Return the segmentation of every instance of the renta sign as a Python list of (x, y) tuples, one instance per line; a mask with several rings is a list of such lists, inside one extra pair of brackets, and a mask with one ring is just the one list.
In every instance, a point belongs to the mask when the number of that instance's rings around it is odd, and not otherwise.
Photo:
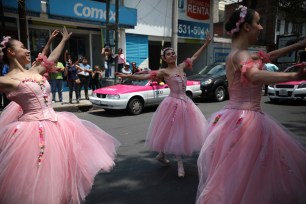
[[(101, 22), (106, 23), (106, 4), (100, 2), (85, 0), (73, 0), (65, 1), (65, 7), (62, 6), (64, 0), (49, 0), (48, 13), (55, 16), (61, 16), (86, 20), (90, 21)], [(129, 8), (121, 6), (119, 9), (119, 24), (124, 25), (135, 26), (137, 23), (137, 9)], [(109, 23), (115, 23), (116, 14), (115, 10), (115, 6), (111, 3), (109, 14)]]
[(187, 16), (189, 16), (191, 18), (199, 20), (205, 20), (209, 19), (210, 12), (210, 0), (187, 0), (187, 4), (186, 6), (187, 12)]

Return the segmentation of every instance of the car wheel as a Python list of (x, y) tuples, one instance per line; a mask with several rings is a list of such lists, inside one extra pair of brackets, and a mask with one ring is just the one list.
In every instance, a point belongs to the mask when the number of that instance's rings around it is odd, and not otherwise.
[(279, 99), (274, 98), (270, 98), (270, 101), (273, 103), (278, 103), (279, 101)]
[(219, 86), (215, 89), (214, 94), (214, 99), (219, 102), (223, 101), (225, 98), (225, 96), (226, 92), (224, 87), (223, 86)]
[(192, 93), (189, 91), (187, 91), (186, 94), (191, 100), (192, 98)]
[(133, 98), (133, 99), (129, 101), (127, 108), (128, 112), (134, 115), (138, 115), (138, 114), (142, 113), (143, 108), (144, 106), (143, 101), (139, 98)]

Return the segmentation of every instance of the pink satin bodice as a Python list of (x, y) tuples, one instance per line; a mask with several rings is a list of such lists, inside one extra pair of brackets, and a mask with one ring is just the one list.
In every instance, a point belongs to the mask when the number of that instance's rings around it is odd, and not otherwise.
[(241, 80), (241, 72), (239, 71), (235, 71), (233, 80), (231, 84), (229, 84), (228, 91), (229, 91), (230, 99), (227, 105), (226, 104), (226, 108), (238, 109), (242, 109), (256, 111), (261, 111), (260, 103), (261, 101), (262, 88), (263, 84), (253, 84), (250, 82), (242, 83)]
[(25, 80), (20, 82), (16, 90), (9, 93), (7, 93), (7, 98), (10, 100), (15, 102), (20, 105), (23, 113), (18, 119), (22, 121), (43, 120), (57, 121), (57, 116), (51, 105), (50, 90), (50, 85), (47, 80), (42, 81), (38, 82), (31, 80)]
[(185, 75), (183, 76), (176, 74), (173, 75), (168, 78), (165, 78), (165, 80), (169, 87), (171, 91), (169, 96), (172, 97), (180, 99), (182, 99), (186, 100), (188, 97), (186, 94), (186, 89), (187, 79)]

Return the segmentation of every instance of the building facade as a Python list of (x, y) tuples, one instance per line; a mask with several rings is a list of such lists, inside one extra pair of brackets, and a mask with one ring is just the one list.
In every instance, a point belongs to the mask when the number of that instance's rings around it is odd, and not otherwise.
[[(78, 58), (84, 56), (88, 58), (91, 65), (102, 65), (101, 50), (106, 42), (106, 3), (102, 2), (86, 0), (73, 0), (65, 1), (65, 7), (61, 0), (50, 0), (46, 1), (36, 0), (27, 0), (25, 3), (27, 30), (28, 47), (31, 52), (31, 57), (33, 61), (37, 55), (43, 48), (49, 38), (52, 31), (56, 29), (60, 29), (65, 25), (73, 34), (65, 48), (74, 58)], [(7, 0), (2, 0), (4, 18), (5, 22), (5, 30), (6, 34), (18, 39), (20, 39), (20, 34), (18, 16), (18, 6), (17, 1)], [(119, 8), (119, 19), (118, 24), (119, 36), (125, 36), (123, 31), (127, 28), (133, 28), (137, 23), (137, 13), (136, 9), (126, 7), (121, 5)], [(116, 15), (114, 1), (111, 1), (109, 13), (109, 24), (115, 24)], [(110, 33), (110, 39), (109, 40), (112, 46), (114, 46), (114, 29)], [(125, 38), (119, 38), (118, 46), (125, 45)], [(51, 49), (60, 41), (60, 37), (54, 40), (55, 41), (51, 48)], [(64, 61), (64, 57), (62, 55), (59, 61)]]

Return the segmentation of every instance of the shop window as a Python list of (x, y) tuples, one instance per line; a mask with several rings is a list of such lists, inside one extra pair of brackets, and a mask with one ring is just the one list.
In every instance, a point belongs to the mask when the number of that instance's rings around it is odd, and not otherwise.
[(31, 60), (32, 62), (37, 58), (38, 54), (38, 53), (42, 52), (43, 49), (47, 42), (49, 38), (49, 30), (35, 29), (30, 29), (29, 34), (30, 46), (31, 56)]

